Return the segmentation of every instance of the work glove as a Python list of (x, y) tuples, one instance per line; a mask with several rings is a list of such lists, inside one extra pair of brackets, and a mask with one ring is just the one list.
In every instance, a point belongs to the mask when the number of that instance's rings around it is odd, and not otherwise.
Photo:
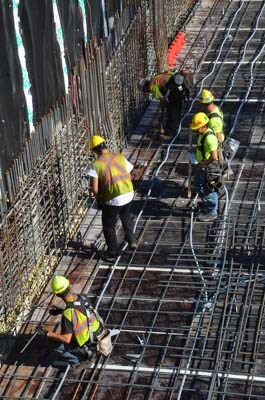
[(47, 336), (48, 330), (43, 327), (45, 326), (41, 325), (39, 326), (38, 326), (36, 330), (37, 330), (38, 334), (41, 336)]
[(62, 314), (63, 310), (61, 307), (56, 306), (52, 306), (49, 310), (49, 314), (53, 316), (59, 315)]

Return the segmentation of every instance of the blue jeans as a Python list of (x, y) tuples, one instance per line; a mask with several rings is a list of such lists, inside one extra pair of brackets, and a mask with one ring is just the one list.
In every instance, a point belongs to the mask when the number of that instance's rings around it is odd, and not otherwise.
[(77, 345), (70, 343), (71, 344), (66, 344), (62, 343), (53, 350), (65, 361), (69, 362), (69, 364), (73, 365), (78, 364), (86, 358), (80, 354), (74, 353), (74, 349), (75, 351), (77, 349)]
[(206, 169), (203, 169), (199, 166), (198, 166), (194, 176), (194, 179), (193, 183), (196, 189), (196, 190), (200, 195), (201, 196), (206, 207), (206, 213), (215, 216), (217, 216), (218, 212), (218, 194), (216, 190), (212, 189), (208, 186), (207, 175)]

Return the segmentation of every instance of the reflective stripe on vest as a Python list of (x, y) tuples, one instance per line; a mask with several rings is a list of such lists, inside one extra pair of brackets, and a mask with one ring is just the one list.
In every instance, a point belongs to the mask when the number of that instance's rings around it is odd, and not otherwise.
[(119, 154), (106, 153), (101, 156), (95, 161), (94, 166), (98, 175), (99, 179), (99, 189), (100, 195), (104, 201), (108, 201), (117, 196), (123, 194), (133, 191), (133, 185), (132, 185), (130, 173), (127, 172), (126, 167), (126, 162), (124, 157)]
[(166, 84), (171, 77), (175, 75), (175, 71), (174, 73), (166, 73), (160, 74), (151, 79), (151, 86), (155, 86), (156, 85), (160, 87), (164, 88)]
[[(119, 162), (117, 159), (117, 155), (115, 154), (111, 154), (111, 156), (107, 158), (100, 157), (100, 160), (97, 161), (103, 162), (105, 163), (105, 167), (103, 173), (103, 174), (101, 187), (103, 191), (108, 185), (121, 181), (128, 179), (130, 179), (130, 175)], [(121, 173), (112, 177), (111, 171), (114, 167), (115, 168)]]
[[(84, 345), (89, 339), (89, 335), (88, 320), (86, 315), (82, 312), (77, 309), (70, 307), (65, 309), (63, 314), (65, 318), (67, 318), (72, 324), (73, 330), (73, 334), (77, 342), (80, 347)], [(91, 323), (93, 332), (97, 331), (100, 325), (99, 321), (96, 318), (92, 313), (92, 318)]]

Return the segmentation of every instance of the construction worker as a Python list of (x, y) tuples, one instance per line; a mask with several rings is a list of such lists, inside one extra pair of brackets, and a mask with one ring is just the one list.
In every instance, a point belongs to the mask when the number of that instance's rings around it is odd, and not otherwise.
[(223, 112), (221, 110), (218, 106), (214, 104), (214, 97), (212, 93), (208, 90), (207, 89), (203, 89), (199, 98), (199, 102), (203, 104), (204, 108), (203, 112), (205, 112), (209, 119), (209, 127), (215, 134), (220, 145), (223, 142), (225, 137), (224, 132)]
[(97, 158), (93, 164), (93, 167), (88, 170), (88, 175), (92, 177), (92, 190), (99, 205), (102, 210), (102, 219), (103, 231), (107, 246), (107, 251), (103, 254), (103, 258), (111, 260), (115, 259), (119, 254), (119, 248), (116, 233), (117, 218), (120, 217), (125, 235), (125, 239), (128, 243), (131, 250), (135, 250), (137, 247), (133, 231), (133, 221), (130, 212), (130, 208), (134, 194), (133, 186), (130, 174), (134, 166), (120, 153), (112, 153), (107, 149), (105, 141), (103, 137), (94, 134), (89, 141), (90, 147), (96, 154)]
[(203, 200), (203, 203), (205, 207), (205, 213), (199, 215), (198, 220), (200, 221), (209, 222), (217, 218), (218, 208), (218, 188), (220, 184), (221, 175), (220, 171), (220, 167), (218, 159), (218, 141), (216, 136), (213, 131), (209, 127), (209, 118), (205, 113), (199, 112), (193, 116), (190, 126), (191, 129), (196, 132), (197, 136), (196, 158), (198, 163), (198, 167), (194, 179), (194, 185), (199, 192)]
[[(84, 296), (78, 296), (72, 293), (70, 281), (62, 275), (55, 275), (51, 281), (51, 290), (57, 297), (61, 298), (66, 305), (64, 309), (57, 307), (51, 307), (49, 311), (51, 315), (57, 315), (62, 314), (61, 325), (61, 333), (58, 333), (46, 330), (42, 325), (38, 327), (39, 334), (43, 335), (52, 340), (58, 342), (62, 343), (53, 349), (65, 362), (55, 362), (54, 365), (61, 366), (69, 364), (73, 366), (76, 370), (81, 369), (88, 364), (88, 360), (90, 360), (95, 353), (92, 349), (92, 344), (102, 332), (103, 328), (102, 326), (103, 322), (95, 310), (89, 311), (90, 315), (89, 320), (87, 310), (89, 310), (89, 304), (87, 300)], [(93, 336), (92, 341), (90, 336)]]
[[(172, 136), (175, 134), (178, 127), (182, 111), (182, 103), (188, 101), (189, 97), (189, 91), (184, 81), (184, 77), (181, 72), (171, 71), (167, 71), (155, 76), (149, 80), (144, 79), (140, 81), (139, 88), (145, 93), (151, 93), (154, 98), (160, 101), (161, 117), (160, 119), (161, 123), (161, 139), (163, 135)], [(166, 114), (166, 118), (164, 118), (165, 112)]]

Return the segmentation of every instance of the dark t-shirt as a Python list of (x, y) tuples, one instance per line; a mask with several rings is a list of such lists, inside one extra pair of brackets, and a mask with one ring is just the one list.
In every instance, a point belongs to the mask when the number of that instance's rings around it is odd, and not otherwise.
[(183, 100), (187, 99), (189, 96), (189, 91), (186, 86), (184, 82), (183, 83), (183, 84), (179, 86), (175, 84), (174, 77), (173, 75), (168, 81), (166, 85), (166, 88), (168, 92), (168, 102), (171, 103), (177, 103), (181, 104)]

